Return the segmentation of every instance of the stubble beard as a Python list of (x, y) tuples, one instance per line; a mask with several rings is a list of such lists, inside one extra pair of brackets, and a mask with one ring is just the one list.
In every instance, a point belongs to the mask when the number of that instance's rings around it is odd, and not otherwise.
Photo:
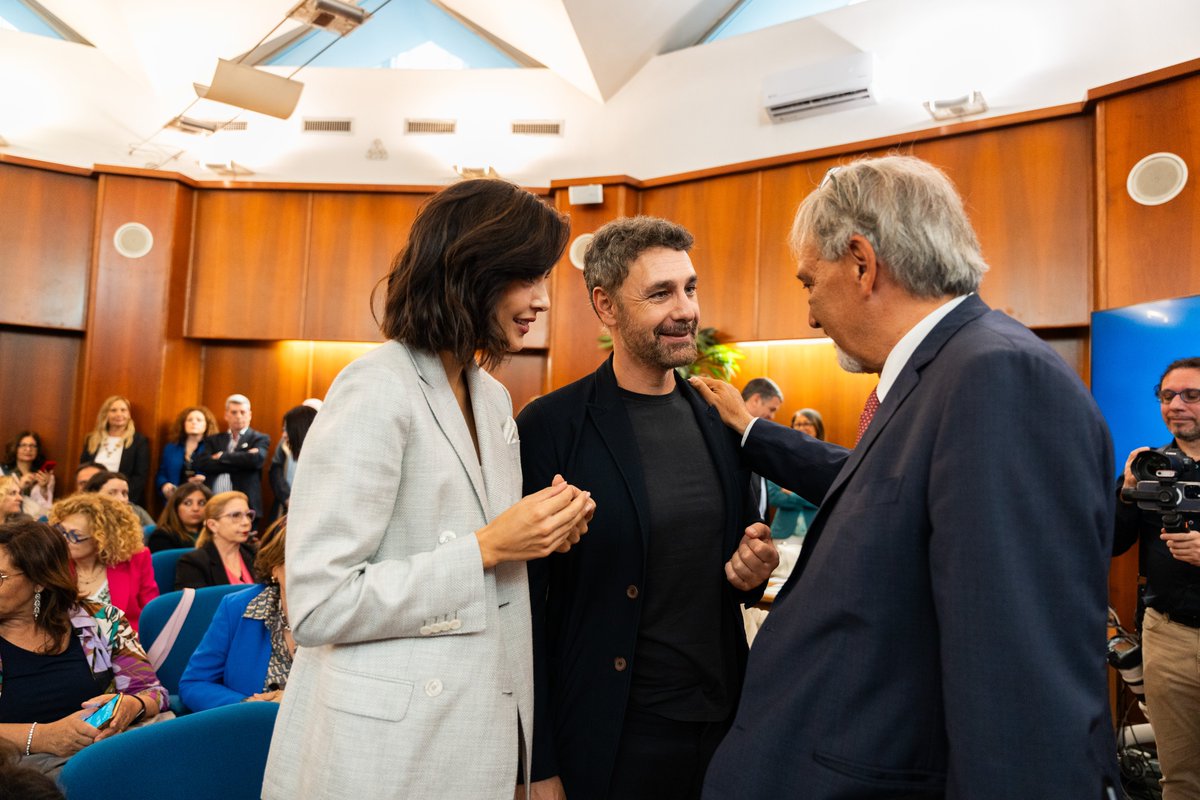
[(871, 371), (861, 362), (849, 354), (835, 343), (835, 350), (838, 366), (847, 372), (854, 374), (863, 374)]
[[(632, 329), (622, 315), (617, 318), (617, 330), (631, 356), (646, 364), (666, 371), (694, 363), (699, 355), (695, 340), (698, 324), (697, 320), (679, 323), (664, 323), (649, 331)], [(661, 342), (661, 335), (689, 335), (689, 341), (670, 345)]]

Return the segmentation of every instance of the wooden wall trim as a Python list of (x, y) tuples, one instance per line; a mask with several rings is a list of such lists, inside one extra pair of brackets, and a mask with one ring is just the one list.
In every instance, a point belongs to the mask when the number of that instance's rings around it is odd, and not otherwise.
[(96, 174), (144, 178), (159, 180), (173, 180), (192, 188), (196, 188), (197, 182), (185, 174), (173, 171), (169, 171), (120, 165), (97, 164), (92, 168)]
[(1085, 111), (1085, 104), (1080, 102), (1027, 111), (996, 117), (945, 125), (872, 139), (830, 146), (813, 150), (770, 157), (643, 180), (641, 188), (651, 188), (799, 163), (817, 159), (857, 154), (870, 150), (877, 150), (908, 145), (919, 142), (952, 137), (976, 132), (1003, 128), (1035, 122), (1079, 115)]
[(1191, 60), (1094, 88), (1088, 91), (1086, 98), (1088, 105), (1098, 100), (1140, 89), (1159, 83), (1200, 73), (1200, 59)]
[(84, 168), (27, 158), (4, 153), (0, 153), (0, 163), (29, 167), (56, 172), (90, 177), (94, 174), (92, 169)]
[[(197, 188), (210, 189), (294, 191), (408, 194), (433, 194), (453, 184), (433, 185), (408, 185), (329, 183), (297, 183), (233, 180), (211, 181), (198, 180), (192, 183)], [(552, 190), (548, 187), (521, 187), (537, 196), (550, 196)]]
[(550, 182), (551, 190), (566, 188), (579, 185), (592, 185), (596, 184), (607, 185), (625, 185), (640, 189), (643, 185), (643, 181), (626, 175), (615, 175), (611, 176), (587, 177), (568, 179), (555, 179)]
[(1094, 109), (1093, 162), (1093, 207), (1094, 219), (1091, 286), (1091, 309), (1107, 308), (1108, 264), (1107, 260), (1108, 218), (1108, 205), (1106, 195), (1107, 178), (1106, 149), (1105, 144), (1107, 140), (1106, 117), (1107, 103), (1097, 103)]

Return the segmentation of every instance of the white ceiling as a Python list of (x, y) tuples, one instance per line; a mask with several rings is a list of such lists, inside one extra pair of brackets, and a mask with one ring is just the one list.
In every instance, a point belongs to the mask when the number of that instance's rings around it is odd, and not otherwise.
[[(871, 0), (803, 20), (697, 47), (676, 49), (701, 36), (730, 5), (723, 0), (443, 0), (453, 11), (547, 66), (543, 70), (409, 71), (305, 68), (296, 78), (306, 84), (296, 113), (286, 122), (203, 100), (188, 112), (191, 117), (247, 120), (248, 129), (201, 139), (160, 128), (196, 99), (191, 83), (209, 83), (218, 58), (232, 58), (249, 50), (285, 17), (295, 0), (41, 0), (43, 5), (94, 44), (94, 48), (0, 29), (0, 136), (9, 143), (1, 152), (67, 164), (157, 165), (203, 179), (215, 178), (197, 162), (231, 159), (255, 171), (252, 180), (441, 185), (455, 179), (450, 165), (493, 166), (504, 176), (532, 186), (555, 179), (614, 174), (646, 178), (911, 131), (932, 125), (919, 102), (981, 90), (997, 114), (1081, 101), (1089, 88), (1200, 57), (1200, 3), (1196, 0)], [(859, 50), (876, 53), (881, 104), (782, 124), (771, 124), (761, 107), (763, 77)], [(454, 118), (460, 125), (454, 136), (405, 136), (405, 118)], [(507, 132), (510, 120), (563, 120), (564, 134), (558, 137), (517, 137)], [(301, 134), (301, 118), (353, 117), (353, 135)], [(365, 154), (377, 138), (390, 155), (387, 160), (368, 160)]]

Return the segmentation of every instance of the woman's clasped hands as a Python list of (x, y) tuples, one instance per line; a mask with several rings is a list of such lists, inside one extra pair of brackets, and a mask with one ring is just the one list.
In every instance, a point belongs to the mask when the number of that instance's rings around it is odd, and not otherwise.
[(596, 507), (590, 493), (568, 483), (560, 475), (556, 475), (550, 486), (523, 498), (476, 532), (484, 567), (489, 568), (506, 561), (525, 561), (544, 557), (554, 552), (565, 552), (578, 542), (587, 529)]

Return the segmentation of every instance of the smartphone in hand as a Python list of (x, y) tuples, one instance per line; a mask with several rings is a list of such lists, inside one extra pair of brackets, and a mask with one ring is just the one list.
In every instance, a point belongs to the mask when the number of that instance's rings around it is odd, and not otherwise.
[(83, 721), (99, 730), (103, 730), (109, 726), (124, 696), (119, 693), (94, 711), (91, 715), (85, 717)]
[(55, 461), (47, 460), (42, 466), (39, 471), (42, 472), (49, 473), (53, 471), (57, 465)]

